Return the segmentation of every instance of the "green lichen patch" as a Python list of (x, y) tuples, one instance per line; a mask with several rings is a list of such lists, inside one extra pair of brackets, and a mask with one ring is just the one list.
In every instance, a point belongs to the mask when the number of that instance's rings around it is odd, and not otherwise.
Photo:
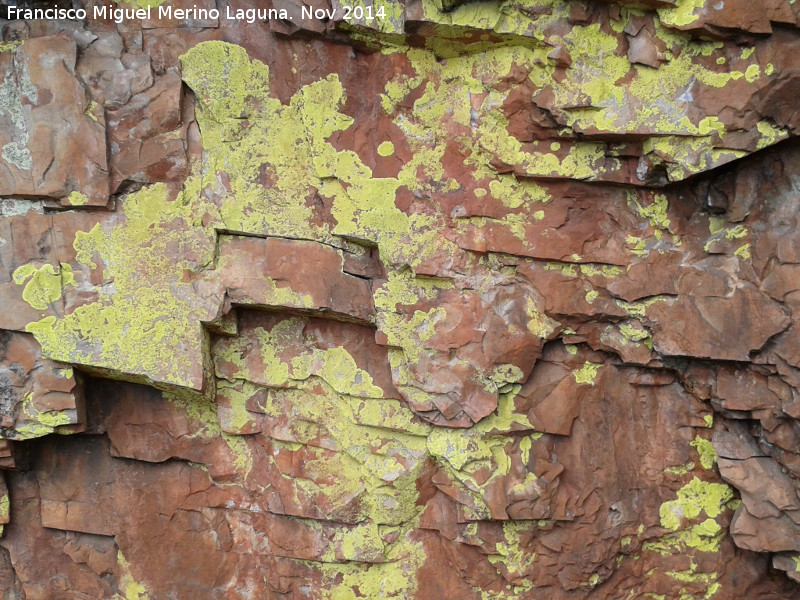
[[(259, 327), (253, 330), (252, 335), (220, 339), (214, 346), (215, 361), (234, 366), (231, 377), (249, 379), (263, 385), (279, 387), (293, 386), (313, 376), (320, 378), (339, 393), (358, 397), (381, 398), (384, 394), (380, 388), (374, 385), (372, 376), (357, 365), (351, 354), (343, 347), (320, 349), (312, 341), (304, 340), (303, 333), (306, 321), (299, 318), (288, 318), (277, 323), (269, 330)], [(259, 349), (259, 363), (247, 358), (254, 346)], [(284, 349), (288, 346), (296, 349), (292, 356), (286, 355)], [(221, 376), (220, 366), (217, 374)], [(257, 364), (258, 370), (252, 368)]]
[[(723, 43), (699, 40), (674, 29), (694, 22), (703, 0), (680, 0), (675, 7), (659, 9), (654, 21), (655, 35), (665, 45), (664, 62), (657, 68), (631, 63), (626, 57), (619, 36), (632, 16), (642, 16), (638, 10), (623, 8), (619, 20), (603, 24), (572, 24), (564, 35), (554, 24), (568, 18), (569, 3), (541, 1), (466, 4), (446, 11), (436, 0), (424, 0), (424, 19), (435, 24), (427, 47), (449, 60), (444, 69), (452, 71), (449, 61), (464, 59), (464, 47), (469, 47), (473, 56), (512, 56), (528, 72), (536, 87), (551, 90), (555, 107), (566, 116), (568, 126), (578, 132), (589, 132), (651, 134), (645, 141), (645, 152), (653, 165), (664, 165), (670, 178), (675, 180), (733, 159), (737, 152), (723, 150), (727, 127), (716, 117), (707, 117), (692, 123), (684, 110), (696, 86), (721, 87), (740, 79), (756, 85), (761, 73), (751, 50), (728, 62), (722, 50)], [(587, 167), (589, 179), (614, 175), (620, 167), (606, 147), (588, 142), (568, 143), (567, 159), (560, 153), (562, 143), (539, 149), (534, 142), (525, 148), (506, 134), (507, 121), (501, 114), (478, 110), (478, 126), (482, 133), (481, 147), (491, 155), (529, 175), (569, 176), (579, 178)], [(563, 49), (572, 62), (559, 79), (553, 78), (554, 60), (547, 55), (552, 48)], [(469, 36), (481, 30), (491, 31), (499, 41), (482, 47)], [(502, 104), (503, 95), (490, 92), (486, 100), (494, 106)], [(388, 96), (400, 94), (403, 86), (416, 84), (408, 78), (393, 88)], [(506, 73), (503, 62), (495, 61), (492, 68), (500, 78)], [(763, 143), (771, 143), (770, 135), (762, 125)], [(461, 44), (462, 51), (449, 49)]]
[[(339, 111), (344, 101), (344, 90), (337, 76), (333, 75), (300, 88), (286, 106), (269, 94), (269, 68), (258, 61), (251, 61), (243, 48), (220, 42), (201, 43), (181, 57), (184, 81), (198, 94), (198, 121), (201, 127), (209, 172), (226, 172), (231, 187), (220, 210), (226, 227), (236, 231), (334, 242), (332, 234), (378, 243), (382, 258), (389, 263), (415, 264), (447, 243), (435, 234), (432, 217), (420, 214), (408, 215), (395, 206), (398, 187), (417, 181), (417, 167), (435, 169), (440, 160), (416, 153), (413, 162), (405, 165), (399, 178), (376, 178), (354, 151), (336, 151), (327, 140), (334, 132), (348, 129), (354, 121)], [(331, 232), (316, 224), (311, 193), (314, 189), (333, 200), (332, 213), (338, 223)], [(380, 156), (390, 150), (385, 141), (376, 151)], [(267, 187), (257, 178), (263, 172), (270, 183)]]
[(734, 255), (743, 260), (748, 260), (751, 258), (750, 247), (750, 242), (741, 246), (734, 251)]
[(8, 522), (10, 514), (10, 498), (7, 492), (0, 496), (0, 522)]
[(533, 298), (529, 297), (526, 300), (526, 316), (528, 317), (527, 328), (533, 334), (542, 339), (549, 339), (562, 324), (549, 317), (538, 308)]
[(71, 265), (63, 263), (57, 268), (48, 263), (38, 268), (32, 264), (23, 265), (14, 270), (12, 277), (15, 283), (19, 285), (24, 285), (22, 297), (30, 306), (38, 310), (44, 310), (51, 308), (53, 304), (61, 298), (63, 288), (68, 285), (74, 285), (75, 281)]
[(16, 49), (22, 45), (22, 41), (5, 41), (0, 43), (0, 52), (12, 52), (16, 51)]
[(695, 477), (677, 492), (677, 499), (663, 503), (659, 512), (662, 527), (677, 533), (666, 537), (659, 542), (646, 544), (645, 548), (667, 553), (669, 548), (692, 548), (704, 552), (714, 552), (718, 550), (720, 541), (724, 533), (716, 519), (725, 511), (729, 509), (728, 504), (733, 498), (733, 490), (725, 484), (708, 482)]
[(707, 0), (677, 0), (675, 8), (667, 8), (659, 9), (659, 15), (663, 23), (667, 25), (680, 26), (688, 25), (698, 20), (699, 16), (695, 12), (698, 8), (702, 8)]
[(625, 340), (628, 342), (643, 342), (651, 338), (650, 332), (635, 323), (622, 323), (619, 327), (620, 332)]
[[(334, 75), (313, 85), (313, 89), (298, 93), (288, 107), (270, 96), (269, 68), (258, 61), (251, 61), (244, 48), (221, 42), (206, 42), (197, 45), (181, 57), (182, 78), (197, 94), (197, 118), (201, 128), (205, 155), (204, 172), (210, 175), (218, 172), (227, 173), (230, 188), (221, 205), (221, 217), (228, 230), (286, 237), (313, 239), (325, 238), (324, 233), (314, 224), (313, 211), (307, 203), (311, 187), (319, 182), (308, 166), (313, 165), (314, 151), (328, 144), (323, 140), (335, 130), (345, 128), (352, 121), (335, 111), (342, 97), (342, 88)], [(257, 178), (263, 167), (271, 184), (266, 186)]]
[(698, 452), (700, 463), (704, 469), (712, 469), (717, 459), (717, 454), (712, 444), (709, 440), (697, 436), (695, 440), (689, 444)]
[[(78, 260), (91, 269), (101, 268), (92, 260), (96, 255), (102, 257), (106, 279), (113, 280), (113, 287), (97, 287), (97, 301), (76, 307), (73, 312), (62, 317), (50, 316), (26, 326), (41, 345), (45, 356), (54, 360), (108, 369), (121, 374), (138, 375), (153, 381), (189, 387), (201, 386), (204, 336), (200, 322), (211, 320), (218, 310), (217, 302), (201, 299), (186, 273), (195, 273), (213, 264), (215, 244), (214, 231), (199, 227), (199, 220), (207, 210), (189, 183), (175, 200), (169, 201), (166, 185), (158, 184), (128, 196), (121, 203), (124, 220), (96, 226), (88, 232), (78, 232), (74, 244)], [(43, 303), (56, 295), (54, 276), (48, 271), (43, 275), (52, 284), (41, 289), (50, 291), (35, 294), (36, 302)], [(67, 271), (62, 267), (61, 280)]]
[(393, 143), (389, 141), (384, 141), (378, 146), (377, 151), (379, 155), (385, 157), (390, 156), (395, 153), (395, 149)]
[[(642, 550), (666, 556), (689, 558), (688, 569), (663, 571), (664, 575), (674, 580), (676, 592), (683, 598), (697, 598), (710, 599), (722, 588), (717, 571), (702, 571), (698, 564), (707, 564), (702, 554), (718, 552), (725, 533), (719, 521), (724, 512), (735, 509), (736, 500), (732, 500), (733, 490), (725, 484), (710, 482), (695, 477), (676, 492), (676, 499), (664, 503), (660, 509), (660, 523), (670, 532), (658, 539), (644, 542)], [(654, 568), (647, 575), (652, 575), (658, 568)], [(639, 536), (645, 531), (640, 525)]]
[(119, 570), (119, 584), (118, 582), (119, 593), (114, 595), (113, 600), (150, 600), (149, 592), (145, 585), (141, 583), (132, 575), (128, 561), (124, 556), (120, 549), (117, 554), (117, 562)]
[(677, 571), (666, 571), (666, 575), (677, 582), (685, 584), (691, 584), (692, 589), (703, 588), (701, 592), (702, 596), (698, 596), (690, 593), (685, 586), (680, 588), (681, 598), (701, 598), (704, 600), (709, 600), (720, 590), (721, 584), (716, 580), (720, 577), (716, 571), (708, 572), (703, 572), (699, 571), (698, 566), (694, 560), (692, 560), (688, 569)]
[(328, 600), (356, 600), (360, 598), (372, 599), (385, 598), (411, 598), (418, 588), (417, 570), (425, 563), (425, 552), (421, 543), (412, 539), (410, 526), (401, 529), (399, 537), (387, 552), (387, 562), (372, 565), (355, 563), (336, 565), (312, 565), (319, 569), (322, 577), (322, 597)]
[(647, 309), (654, 304), (661, 302), (668, 301), (669, 296), (654, 296), (646, 299), (633, 302), (628, 302), (620, 300), (616, 300), (616, 304), (626, 312), (630, 317), (637, 318), (645, 318)]
[[(251, 339), (240, 346), (236, 340), (222, 340), (215, 345), (215, 358), (235, 367), (233, 376), (258, 380), (260, 387), (244, 381), (222, 382), (218, 385), (227, 398), (226, 419), (229, 424), (243, 426), (255, 420), (264, 419), (273, 438), (294, 447), (285, 451), (304, 453), (306, 477), (296, 479), (297, 490), (310, 502), (323, 503), (332, 515), (351, 513), (353, 502), (357, 500), (363, 518), (379, 524), (400, 525), (417, 516), (415, 483), (426, 456), (426, 437), (431, 431), (397, 400), (383, 398), (381, 390), (371, 384), (371, 377), (357, 366), (352, 356), (343, 348), (306, 348), (299, 319), (284, 319), (267, 331), (258, 327), (253, 332), (258, 345), (255, 349)], [(263, 373), (246, 367), (242, 361), (244, 348), (260, 353), (266, 368)], [(260, 389), (268, 393), (259, 395), (258, 406), (251, 406), (255, 413), (248, 410), (248, 403)], [(294, 346), (297, 350), (286, 355), (286, 346)]]
[(489, 561), (496, 563), (502, 563), (509, 575), (524, 575), (533, 563), (536, 557), (535, 553), (528, 551), (521, 547), (520, 531), (521, 532), (537, 526), (531, 522), (521, 521), (511, 521), (503, 523), (503, 533), (504, 541), (496, 543), (496, 550), (499, 557)]
[(578, 384), (583, 384), (594, 385), (599, 370), (603, 367), (602, 363), (594, 363), (586, 361), (581, 368), (573, 372), (573, 377)]
[[(726, 226), (724, 220), (719, 217), (710, 217), (709, 222), (709, 231), (711, 235), (707, 240), (704, 246), (704, 251), (709, 252), (716, 251), (715, 246), (720, 242), (736, 240), (742, 239), (748, 237), (749, 233), (748, 229), (744, 226), (740, 224), (730, 226)], [(746, 243), (734, 251), (734, 255), (744, 259), (750, 259), (750, 244)]]
[(67, 198), (67, 203), (71, 206), (83, 206), (89, 203), (89, 198), (84, 194), (78, 191), (73, 191)]
[(757, 149), (762, 149), (772, 145), (788, 137), (788, 131), (784, 128), (778, 127), (768, 121), (763, 120), (758, 122), (756, 126), (758, 131), (761, 135), (761, 139), (757, 142)]
[(434, 301), (442, 291), (453, 289), (454, 285), (453, 281), (414, 277), (410, 270), (389, 272), (388, 280), (374, 292), (375, 305), (378, 312), (377, 321), (379, 329), (387, 336), (387, 345), (401, 349), (403, 353), (391, 352), (389, 359), (404, 363), (417, 363), (425, 347), (425, 343), (434, 336), (436, 324), (446, 318), (446, 311), (441, 308), (434, 308), (428, 311), (417, 310), (409, 314), (402, 307), (412, 306), (422, 301)]
[(7, 437), (17, 440), (26, 440), (41, 437), (59, 431), (65, 426), (74, 424), (75, 420), (74, 411), (62, 410), (41, 411), (36, 405), (33, 392), (27, 392), (23, 398), (15, 429), (8, 433)]
[(666, 196), (663, 194), (654, 194), (652, 203), (648, 205), (640, 204), (636, 199), (632, 200), (640, 216), (648, 220), (649, 224), (656, 230), (669, 230), (671, 222), (667, 215), (668, 203)]

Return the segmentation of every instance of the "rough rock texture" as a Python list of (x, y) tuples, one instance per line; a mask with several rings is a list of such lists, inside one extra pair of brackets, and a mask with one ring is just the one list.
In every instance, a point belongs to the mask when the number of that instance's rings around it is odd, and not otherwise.
[(94, 19), (86, 21), (1, 21), (0, 28), (0, 596), (1, 600), (226, 598), (353, 600), (358, 598), (800, 600), (800, 200), (800, 112), (800, 3), (778, 0), (514, 1), (274, 0), (275, 13), (229, 21), (226, 14), (266, 7), (247, 0), (170, 1), (163, 7), (221, 9), (220, 17), (197, 12), (184, 19)]

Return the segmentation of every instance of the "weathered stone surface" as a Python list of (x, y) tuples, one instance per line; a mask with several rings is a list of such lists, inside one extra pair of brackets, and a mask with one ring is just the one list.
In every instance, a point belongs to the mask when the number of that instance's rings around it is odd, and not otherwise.
[[(145, 184), (160, 181), (181, 181), (188, 173), (185, 136), (181, 129), (182, 121), (181, 105), (182, 99), (181, 81), (177, 72), (171, 70), (159, 78), (146, 89), (131, 97), (125, 105), (120, 108), (107, 111), (111, 157), (111, 190), (116, 192), (123, 183)], [(149, 63), (148, 55), (135, 55), (145, 57)]]
[[(45, 435), (54, 432), (68, 433), (79, 431), (85, 422), (82, 386), (76, 380), (72, 368), (42, 358), (39, 346), (31, 335), (10, 331), (1, 331), (0, 336), (0, 430), (4, 438), (22, 440)], [(6, 459), (12, 457), (8, 450)]]
[[(201, 13), (170, 19), (0, 22), (0, 145), (8, 145), (0, 185), (0, 598), (162, 598), (615, 600), (620, 598), (789, 600), (800, 597), (800, 322), (797, 78), (800, 10), (788, 2), (540, 1), (272, 2), (275, 13), (239, 22), (224, 18), (226, 11), (265, 8), (249, 0), (222, 3), (167, 0), (166, 8), (220, 8), (220, 18)], [(301, 20), (303, 7), (332, 12)]]
[(344, 259), (341, 250), (314, 242), (269, 238), (265, 239), (239, 236), (220, 236), (218, 251), (221, 281), (231, 302), (237, 304), (328, 312), (366, 322), (374, 322), (372, 294), (367, 280), (344, 272)]
[(106, 146), (104, 120), (76, 77), (75, 71), (77, 47), (74, 41), (62, 36), (48, 36), (5, 45), (0, 53), (0, 70), (3, 80), (0, 96), (0, 148), (0, 196), (29, 196), (54, 198), (66, 205), (106, 205), (108, 197)]
[[(760, 350), (768, 339), (786, 329), (791, 322), (788, 316), (781, 307), (749, 286), (734, 291), (729, 297), (707, 296), (682, 296), (676, 301), (665, 300), (654, 304), (647, 311), (647, 317), (653, 319), (653, 342), (656, 350), (666, 355), (686, 355), (724, 360), (747, 360), (752, 352)], [(694, 328), (676, 329), (673, 324), (679, 319), (694, 323)]]

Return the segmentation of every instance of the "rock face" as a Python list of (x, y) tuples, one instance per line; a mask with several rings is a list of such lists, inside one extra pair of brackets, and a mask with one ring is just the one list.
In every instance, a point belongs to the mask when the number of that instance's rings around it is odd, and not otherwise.
[(105, 205), (108, 199), (108, 188), (105, 129), (102, 109), (88, 95), (76, 76), (77, 45), (69, 36), (54, 35), (31, 39), (22, 44), (7, 43), (0, 55), (0, 73), (4, 79), (0, 89), (1, 134), (0, 139), (0, 196), (29, 196), (60, 199), (64, 205)]
[(273, 13), (246, 19), (257, 3), (171, 0), (161, 7), (199, 10), (184, 18), (98, 18), (89, 2), (87, 21), (0, 21), (0, 599), (384, 599), (800, 599), (800, 240), (798, 230), (800, 3), (699, 0), (466, 2), (454, 0), (272, 2)]

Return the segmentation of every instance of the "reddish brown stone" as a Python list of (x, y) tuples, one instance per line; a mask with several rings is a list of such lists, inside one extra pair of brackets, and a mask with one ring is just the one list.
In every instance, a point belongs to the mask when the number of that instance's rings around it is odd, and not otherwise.
[[(90, 98), (75, 76), (76, 43), (63, 35), (29, 39), (17, 48), (0, 53), (0, 69), (6, 82), (8, 107), (0, 115), (4, 123), (0, 137), (2, 156), (0, 160), (0, 196), (27, 196), (56, 198), (67, 203), (104, 206), (108, 200), (106, 149), (104, 120), (91, 112)], [(77, 202), (68, 200), (71, 192), (77, 192), (89, 199)]]
[[(796, 567), (800, 549), (800, 343), (798, 150), (797, 132), (798, 4), (659, 0), (551, 3), (367, 2), (364, 8), (396, 9), (387, 20), (344, 19), (345, 1), (272, 2), (296, 18), (303, 7), (336, 10), (330, 18), (261, 20), (247, 24), (200, 16), (140, 22), (30, 20), (1, 26), (0, 145), (27, 143), (32, 167), (0, 169), (0, 557), (0, 599), (16, 598), (367, 598), (564, 600), (635, 598), (800, 599)], [(31, 273), (52, 273), (45, 303)], [(231, 10), (265, 8), (252, 0), (231, 0)], [(25, 153), (16, 145), (5, 154), (18, 162)], [(190, 9), (192, 2), (176, 0), (161, 6)]]
[(221, 281), (233, 303), (245, 305), (280, 306), (296, 309), (310, 309), (338, 314), (369, 322), (373, 319), (373, 308), (369, 285), (365, 280), (343, 272), (343, 257), (340, 251), (318, 243), (270, 238), (265, 239), (237, 236), (225, 236), (220, 239), (220, 262), (222, 269)]

